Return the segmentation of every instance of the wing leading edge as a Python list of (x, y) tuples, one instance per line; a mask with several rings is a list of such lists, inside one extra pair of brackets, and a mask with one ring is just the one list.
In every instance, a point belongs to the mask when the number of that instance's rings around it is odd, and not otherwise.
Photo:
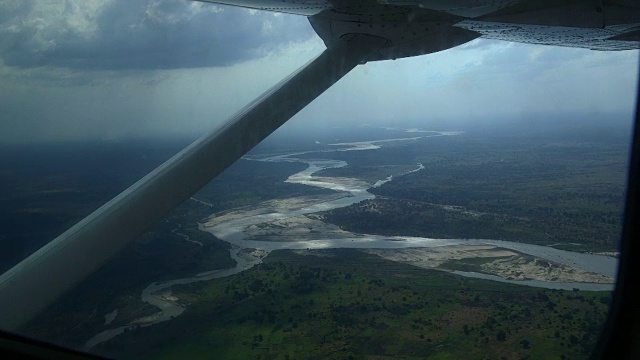
[(207, 2), (307, 16), (318, 34), (328, 46), (346, 34), (356, 33), (379, 36), (387, 39), (387, 44), (371, 56), (370, 60), (383, 60), (427, 54), (456, 46), (478, 37), (522, 43), (582, 48), (605, 51), (640, 49), (640, 3), (630, 0), (199, 0)]
[(366, 35), (353, 34), (345, 37), (307, 64), (273, 87), (236, 114), (224, 124), (196, 141), (68, 230), (0, 276), (0, 324), (4, 330), (16, 330), (63, 294), (88, 276), (130, 242), (209, 182), (359, 64), (365, 62), (368, 55), (383, 43), (384, 39)]

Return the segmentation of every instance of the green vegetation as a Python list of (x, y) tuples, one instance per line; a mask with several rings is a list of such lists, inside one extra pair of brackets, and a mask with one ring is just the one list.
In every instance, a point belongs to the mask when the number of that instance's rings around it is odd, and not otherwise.
[[(317, 256), (303, 256), (291, 251), (273, 251), (262, 264), (232, 277), (173, 287), (181, 302), (191, 303), (184, 314), (171, 321), (128, 332), (96, 347), (96, 351), (129, 358), (190, 358), (285, 359), (304, 358), (355, 359), (392, 357), (445, 359), (586, 358), (591, 351), (606, 316), (610, 293), (546, 290), (466, 278), (392, 262), (354, 250), (324, 250)], [(323, 218), (350, 231), (388, 235), (407, 235), (444, 238), (489, 238), (550, 245), (575, 251), (615, 250), (620, 230), (627, 152), (625, 141), (588, 139), (584, 137), (512, 136), (467, 134), (453, 137), (434, 137), (368, 151), (322, 153), (322, 157), (346, 160), (350, 166), (322, 171), (317, 175), (358, 177), (369, 182), (414, 169), (420, 161), (427, 169), (397, 178), (379, 188), (371, 189), (378, 198), (322, 214)], [(31, 336), (78, 348), (90, 337), (105, 329), (103, 316), (117, 308), (119, 314), (109, 328), (158, 311), (140, 301), (140, 291), (152, 282), (189, 276), (202, 271), (231, 267), (228, 244), (198, 229), (197, 221), (212, 213), (277, 198), (335, 193), (327, 190), (283, 182), (288, 176), (307, 167), (298, 163), (265, 163), (242, 160), (193, 197), (210, 205), (189, 200), (159, 224), (21, 330)], [(7, 211), (0, 220), (7, 232), (0, 236), (9, 255), (2, 265), (8, 268), (18, 254), (48, 240), (135, 180), (146, 162), (139, 158), (134, 169), (119, 169), (119, 161), (111, 161), (111, 178), (98, 172), (80, 176), (64, 171), (56, 178), (57, 165), (25, 181), (26, 175), (5, 180), (17, 192), (0, 196), (0, 206)], [(444, 267), (477, 272), (487, 258), (450, 261)], [(16, 246), (22, 238), (30, 246)]]
[[(301, 185), (283, 183), (288, 176), (305, 168), (306, 164), (276, 164), (242, 160), (235, 164), (221, 176), (206, 186), (194, 197), (211, 205), (190, 200), (173, 210), (167, 217), (138, 239), (124, 248), (118, 255), (47, 309), (23, 328), (21, 332), (33, 337), (73, 347), (81, 346), (87, 339), (87, 334), (96, 333), (103, 329), (104, 315), (118, 308), (118, 316), (110, 326), (121, 326), (139, 317), (156, 313), (159, 309), (140, 301), (140, 292), (152, 282), (191, 276), (200, 272), (233, 267), (235, 263), (228, 251), (230, 245), (198, 229), (198, 221), (216, 212), (238, 206), (251, 205), (263, 200), (301, 195), (334, 194), (331, 190), (316, 189)], [(68, 202), (61, 208), (82, 213), (89, 213), (83, 206), (87, 199), (65, 197)], [(202, 246), (185, 240), (186, 235), (191, 241), (200, 242)], [(41, 203), (47, 199), (41, 195), (37, 198)], [(80, 220), (76, 215), (74, 221)], [(47, 186), (55, 186), (56, 182)]]
[(174, 154), (185, 144), (179, 141), (161, 142), (132, 141), (128, 142), (114, 142), (66, 144), (34, 145), (10, 147), (0, 146), (0, 190), (0, 231), (0, 272), (4, 272), (24, 258), (72, 226)]
[(431, 138), (408, 145), (403, 148), (380, 149), (373, 152), (360, 151), (345, 155), (335, 152), (334, 157), (349, 157), (354, 164), (352, 172), (357, 173), (357, 166), (387, 165), (389, 157), (403, 156), (403, 162), (424, 163), (425, 170), (403, 176), (370, 191), (382, 197), (375, 200), (328, 212), (324, 218), (350, 231), (376, 234), (455, 238), (486, 238), (563, 246), (570, 243), (573, 251), (616, 251), (620, 232), (625, 182), (627, 145), (619, 142), (598, 142), (554, 141), (550, 144), (548, 139), (476, 137), (461, 135), (451, 137)]
[[(218, 239), (209, 233), (199, 230), (195, 220), (209, 214), (207, 206), (191, 201), (182, 205), (171, 213), (167, 218), (124, 249), (115, 257), (67, 294), (54, 303), (41, 314), (19, 331), (33, 337), (73, 347), (82, 346), (87, 339), (87, 334), (96, 333), (103, 329), (104, 315), (118, 308), (118, 316), (110, 326), (119, 326), (124, 325), (137, 318), (159, 312), (156, 307), (141, 302), (140, 295), (143, 289), (152, 282), (194, 275), (199, 272), (232, 267), (235, 263), (228, 253), (229, 244)], [(184, 240), (181, 234), (186, 235), (192, 240), (200, 242), (202, 246)]]
[(515, 359), (586, 358), (594, 346), (605, 317), (610, 295), (606, 293), (550, 290), (516, 286), (483, 280), (466, 278), (389, 261), (353, 249), (316, 251), (321, 256), (297, 255), (291, 251), (275, 251), (265, 259), (265, 263), (232, 277), (174, 287), (174, 294), (191, 304), (183, 315), (169, 322), (135, 330), (101, 345), (95, 350), (116, 357), (155, 359), (361, 359), (369, 358), (448, 359)]

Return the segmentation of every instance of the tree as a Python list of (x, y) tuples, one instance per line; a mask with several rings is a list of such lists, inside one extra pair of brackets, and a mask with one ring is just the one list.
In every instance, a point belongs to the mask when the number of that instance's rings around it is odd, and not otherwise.
[(506, 339), (506, 333), (502, 330), (500, 330), (496, 335), (497, 340), (500, 341), (505, 341)]
[(572, 335), (571, 334), (570, 339), (571, 344), (576, 345), (579, 343), (579, 339), (574, 335)]

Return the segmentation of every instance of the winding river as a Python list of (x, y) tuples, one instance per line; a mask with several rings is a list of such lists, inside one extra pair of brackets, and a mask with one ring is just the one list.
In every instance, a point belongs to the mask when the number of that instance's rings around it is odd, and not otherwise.
[[(512, 250), (583, 270), (615, 278), (617, 267), (617, 258), (559, 250), (551, 247), (505, 241), (481, 239), (436, 239), (416, 237), (357, 234), (353, 237), (341, 238), (327, 238), (314, 240), (290, 242), (280, 241), (259, 241), (247, 239), (243, 230), (253, 225), (344, 207), (376, 197), (366, 190), (372, 186), (363, 182), (352, 179), (314, 176), (317, 172), (326, 169), (344, 167), (347, 163), (339, 160), (309, 159), (297, 157), (304, 154), (340, 151), (351, 151), (374, 150), (380, 148), (381, 144), (398, 141), (415, 141), (421, 137), (348, 143), (330, 144), (335, 147), (330, 150), (296, 153), (266, 157), (246, 156), (246, 160), (269, 162), (297, 162), (309, 165), (306, 169), (290, 176), (285, 182), (318, 187), (345, 192), (347, 196), (297, 209), (276, 211), (272, 209), (252, 215), (231, 219), (212, 226), (200, 224), (200, 229), (211, 233), (220, 239), (231, 243), (230, 255), (236, 262), (236, 266), (231, 268), (200, 273), (195, 276), (151, 284), (143, 290), (140, 300), (157, 307), (160, 311), (152, 316), (137, 319), (127, 325), (100, 332), (85, 343), (86, 350), (136, 327), (145, 327), (170, 320), (184, 312), (185, 308), (171, 295), (171, 287), (175, 285), (186, 284), (234, 275), (248, 269), (261, 262), (263, 257), (271, 251), (282, 249), (324, 249), (335, 248), (390, 249), (435, 247), (453, 245), (491, 245)], [(471, 272), (454, 271), (458, 275), (537, 287), (570, 290), (576, 288), (584, 290), (599, 291), (612, 290), (613, 284), (573, 283), (552, 282), (533, 280), (507, 280), (497, 276)], [(180, 232), (180, 225), (171, 231), (180, 236), (186, 241), (202, 246), (199, 242), (192, 241), (189, 236)], [(247, 255), (245, 249), (261, 249), (260, 256)], [(372, 187), (376, 187), (393, 180), (394, 176), (390, 176), (377, 182)], [(422, 164), (417, 164), (415, 169), (396, 176), (400, 176), (425, 169)], [(454, 132), (443, 132), (435, 136), (447, 136), (458, 135)], [(115, 315), (109, 313), (105, 324), (110, 323)], [(192, 201), (203, 202), (192, 197)]]

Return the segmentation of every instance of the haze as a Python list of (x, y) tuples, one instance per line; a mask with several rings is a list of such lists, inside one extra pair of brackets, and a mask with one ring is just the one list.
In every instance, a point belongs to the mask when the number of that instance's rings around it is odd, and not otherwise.
[[(196, 136), (213, 128), (271, 86), (321, 52), (325, 47), (304, 17), (177, 0), (95, 1), (42, 1), (0, 0), (0, 144), (89, 140), (114, 140), (144, 136)], [(349, 125), (416, 126), (427, 128), (449, 128), (468, 124), (530, 120), (536, 117), (567, 114), (586, 119), (613, 119), (623, 122), (631, 122), (638, 73), (638, 51), (602, 52), (578, 49), (524, 45), (480, 39), (451, 50), (416, 58), (370, 63), (357, 68), (291, 120), (282, 130), (292, 132)]]

